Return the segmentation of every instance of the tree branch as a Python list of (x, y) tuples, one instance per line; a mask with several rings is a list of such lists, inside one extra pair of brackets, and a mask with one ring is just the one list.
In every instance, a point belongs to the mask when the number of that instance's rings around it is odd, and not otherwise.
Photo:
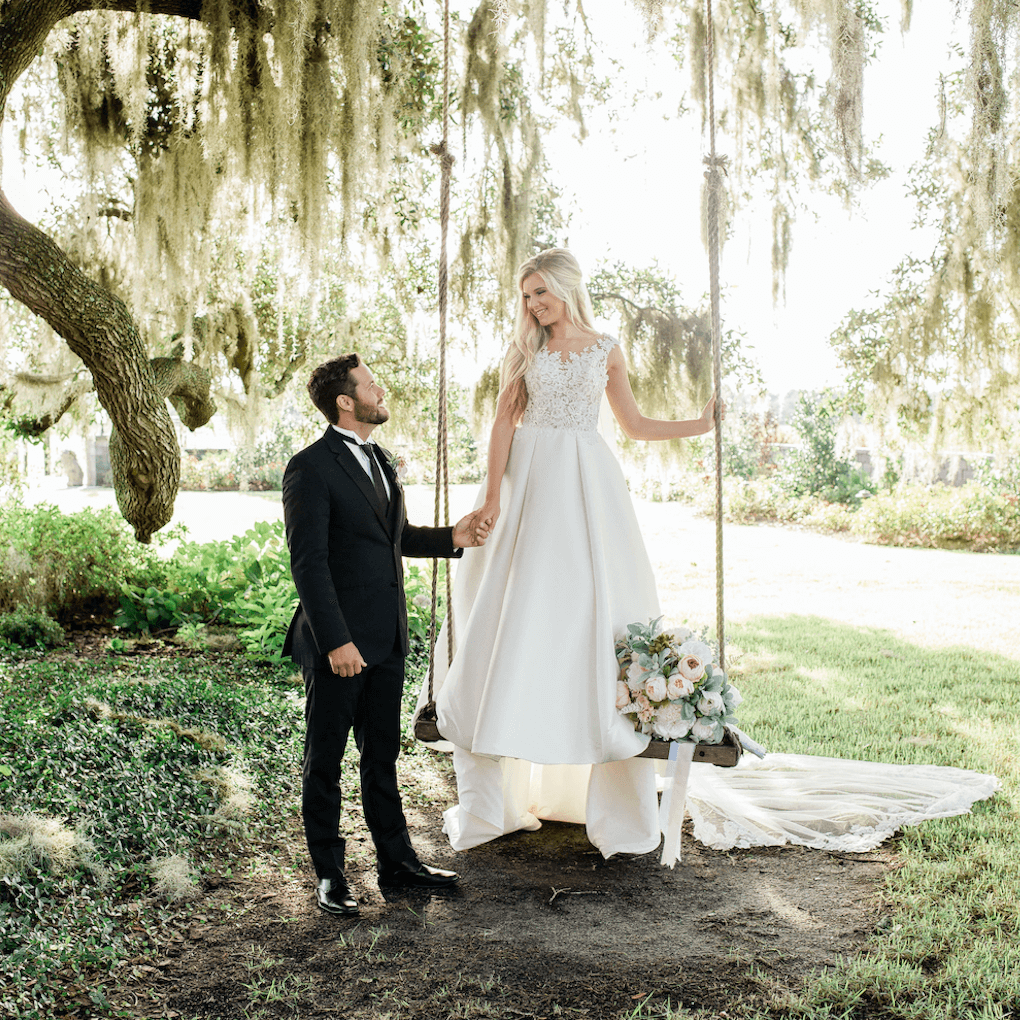
[(123, 303), (83, 274), (49, 237), (19, 216), (0, 190), (0, 281), (15, 298), (46, 321), (68, 344), (91, 372), (100, 402), (110, 415), (115, 430), (111, 440), (111, 463), (121, 515), (133, 525), (138, 540), (146, 541), (171, 519), (180, 471), (180, 453), (171, 421), (136, 326)]

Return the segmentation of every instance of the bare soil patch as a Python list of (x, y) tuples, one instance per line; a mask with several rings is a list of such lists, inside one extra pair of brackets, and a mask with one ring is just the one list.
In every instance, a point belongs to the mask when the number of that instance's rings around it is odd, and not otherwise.
[[(460, 855), (449, 852), (437, 812), (408, 812), (423, 858), (461, 871), (462, 886), (445, 895), (379, 892), (366, 839), (355, 841), (348, 871), (363, 906), (359, 919), (325, 916), (314, 904), (299, 823), (290, 821), (278, 847), (265, 848), (231, 879), (212, 878), (202, 898), (187, 910), (153, 970), (138, 971), (120, 998), (138, 1017), (278, 1017), (325, 1018), (549, 1017), (560, 1015), (616, 1019), (647, 1001), (647, 1010), (666, 1001), (722, 1016), (797, 988), (807, 973), (858, 951), (880, 922), (879, 883), (895, 862), (891, 843), (872, 854), (847, 855), (792, 848), (715, 852), (685, 834), (683, 859), (672, 872), (660, 866), (657, 854), (606, 862), (588, 842), (581, 826), (547, 822), (537, 833), (517, 833)], [(446, 768), (438, 779), (453, 793)]]

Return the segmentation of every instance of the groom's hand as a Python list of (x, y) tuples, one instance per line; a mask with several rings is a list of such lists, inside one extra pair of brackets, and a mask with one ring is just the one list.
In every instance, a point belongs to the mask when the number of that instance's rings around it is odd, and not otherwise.
[(489, 524), (481, 518), (479, 511), (475, 511), (461, 519), (453, 528), (453, 545), (457, 548), (477, 547), (484, 544), (489, 535)]
[(352, 641), (344, 645), (334, 649), (328, 653), (328, 659), (332, 672), (339, 676), (350, 677), (360, 673), (367, 665), (356, 645)]

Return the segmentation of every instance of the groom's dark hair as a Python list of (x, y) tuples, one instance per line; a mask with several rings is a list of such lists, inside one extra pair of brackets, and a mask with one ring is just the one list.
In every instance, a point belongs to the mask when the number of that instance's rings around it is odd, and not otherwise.
[(336, 424), (338, 419), (337, 396), (344, 395), (355, 397), (356, 384), (349, 373), (361, 363), (360, 356), (356, 353), (350, 353), (328, 360), (313, 371), (307, 387), (312, 402), (324, 415), (331, 424)]

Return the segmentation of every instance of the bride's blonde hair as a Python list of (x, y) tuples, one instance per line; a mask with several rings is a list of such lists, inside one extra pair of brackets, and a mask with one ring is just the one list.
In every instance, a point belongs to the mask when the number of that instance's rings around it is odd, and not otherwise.
[(566, 316), (575, 325), (595, 332), (593, 308), (580, 267), (575, 257), (567, 249), (553, 248), (540, 252), (522, 264), (517, 271), (516, 278), (518, 297), (516, 320), (513, 339), (501, 369), (499, 398), (509, 400), (512, 420), (517, 422), (526, 408), (528, 399), (524, 375), (537, 353), (548, 341), (549, 331), (539, 323), (526, 306), (523, 294), (523, 281), (534, 273), (540, 274), (548, 291), (566, 304)]

